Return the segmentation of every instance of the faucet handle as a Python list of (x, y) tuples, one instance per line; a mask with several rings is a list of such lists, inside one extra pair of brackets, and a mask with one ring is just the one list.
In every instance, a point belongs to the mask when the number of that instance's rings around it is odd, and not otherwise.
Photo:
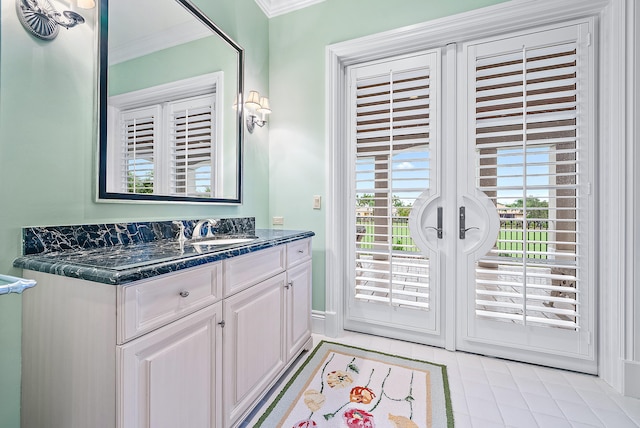
[(209, 238), (213, 237), (214, 236), (213, 232), (213, 228), (217, 226), (218, 222), (216, 219), (208, 219), (207, 222), (208, 224), (206, 237)]
[(180, 221), (173, 221), (173, 224), (178, 225), (179, 227), (178, 241), (181, 242), (187, 241), (186, 240), (186, 238), (184, 234), (185, 228), (184, 224)]

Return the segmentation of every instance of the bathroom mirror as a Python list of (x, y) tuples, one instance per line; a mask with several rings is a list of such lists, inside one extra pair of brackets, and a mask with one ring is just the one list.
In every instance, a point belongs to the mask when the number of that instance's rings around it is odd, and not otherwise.
[(242, 109), (235, 108), (243, 91), (243, 49), (225, 34), (189, 0), (102, 0), (100, 4), (99, 149), (98, 201), (241, 203), (241, 195), (243, 122)]

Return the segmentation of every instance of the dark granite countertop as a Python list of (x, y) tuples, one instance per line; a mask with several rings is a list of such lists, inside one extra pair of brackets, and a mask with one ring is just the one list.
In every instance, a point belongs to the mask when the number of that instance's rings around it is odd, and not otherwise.
[(256, 239), (246, 243), (216, 246), (211, 245), (197, 246), (191, 245), (187, 240), (182, 251), (178, 239), (162, 239), (150, 242), (143, 242), (94, 248), (63, 250), (24, 255), (13, 262), (15, 267), (108, 284), (119, 285), (216, 261), (260, 250), (282, 244), (314, 236), (314, 232), (306, 231), (257, 229), (252, 234)]

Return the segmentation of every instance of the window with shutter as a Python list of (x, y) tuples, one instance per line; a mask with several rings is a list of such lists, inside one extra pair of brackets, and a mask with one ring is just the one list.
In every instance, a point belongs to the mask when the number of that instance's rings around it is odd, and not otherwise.
[(436, 60), (435, 53), (399, 59), (379, 64), (371, 64), (358, 67), (352, 75), (352, 89), (354, 93), (355, 164), (354, 185), (355, 193), (355, 281), (353, 291), (356, 300), (422, 310), (430, 310), (429, 261), (417, 247), (409, 233), (408, 218), (412, 206), (422, 192), (430, 188), (431, 154), (430, 147), (434, 114), (432, 108), (432, 63)]
[(585, 161), (586, 141), (579, 139), (582, 123), (580, 76), (580, 44), (573, 40), (540, 45), (535, 36), (516, 41), (521, 44), (517, 50), (502, 49), (499, 42), (484, 48), (486, 52), (475, 57), (475, 138), (478, 188), (493, 200), (500, 217), (500, 231), (493, 249), (476, 263), (476, 316), (495, 320), (565, 329), (579, 329), (581, 311), (579, 295), (584, 281), (585, 244), (580, 224), (587, 216), (582, 199), (587, 182)]

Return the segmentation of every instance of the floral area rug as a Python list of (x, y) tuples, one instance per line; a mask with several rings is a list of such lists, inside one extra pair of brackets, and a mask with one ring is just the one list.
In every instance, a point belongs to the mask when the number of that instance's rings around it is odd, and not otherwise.
[(320, 427), (343, 428), (437, 428), (454, 426), (447, 376), (445, 366), (401, 357), (325, 341), (321, 341), (258, 421), (255, 427), (274, 428), (307, 428)]

